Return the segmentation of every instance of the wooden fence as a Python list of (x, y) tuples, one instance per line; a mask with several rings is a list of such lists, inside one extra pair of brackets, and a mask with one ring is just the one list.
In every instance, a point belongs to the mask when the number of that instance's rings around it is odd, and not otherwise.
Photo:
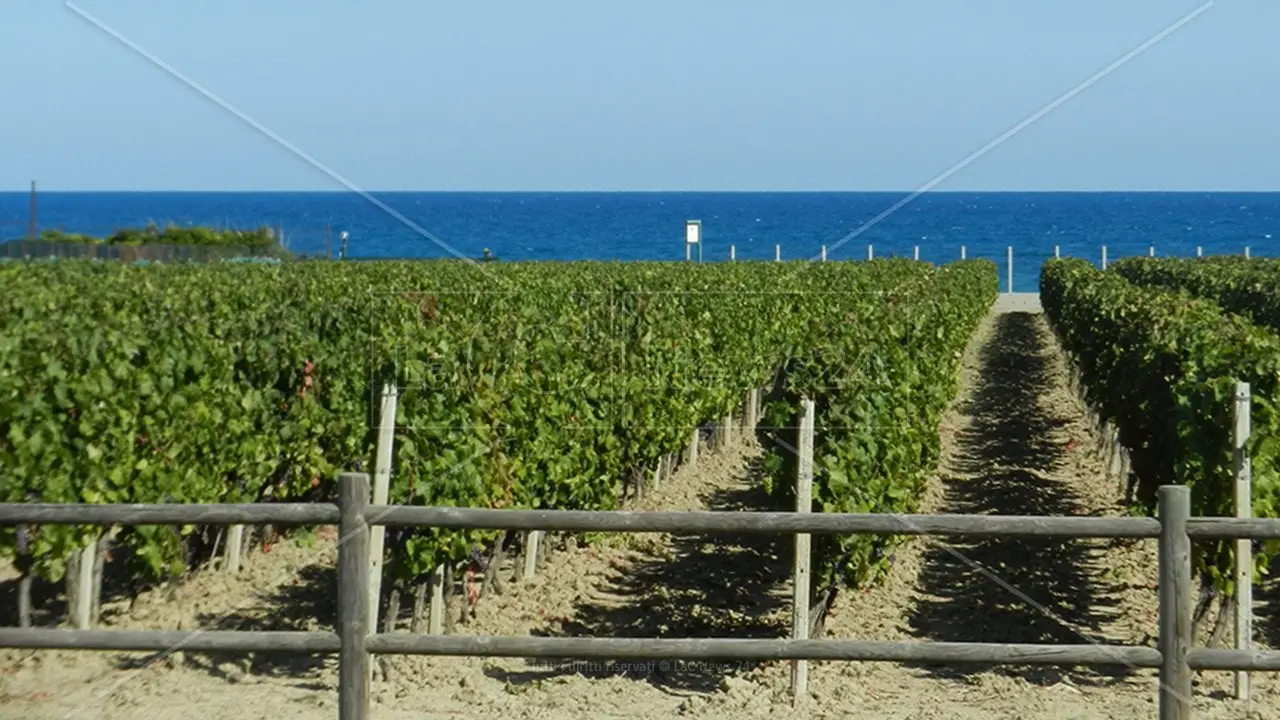
[[(221, 651), (339, 654), (339, 719), (356, 720), (368, 717), (372, 654), (401, 654), (605, 660), (616, 659), (733, 660), (817, 660), (1066, 665), (1116, 665), (1160, 669), (1159, 717), (1184, 719), (1190, 717), (1193, 670), (1280, 671), (1280, 651), (1192, 649), (1192, 573), (1190, 551), (1192, 539), (1280, 539), (1280, 519), (1190, 518), (1190, 492), (1183, 486), (1163, 486), (1159, 492), (1159, 519), (1141, 518), (718, 512), (552, 511), (393, 506), (370, 503), (370, 478), (361, 472), (341, 475), (337, 504), (175, 505), (0, 504), (0, 526), (31, 524), (151, 525), (194, 524), (338, 525), (340, 533), (338, 568), (338, 614), (336, 632), (148, 631), (0, 628), (0, 647), (124, 651)], [(787, 639), (664, 639), (508, 637), (377, 634), (369, 626), (371, 528), (388, 526), (578, 532), (865, 534), (1103, 538), (1159, 538), (1159, 647), (1090, 644), (1068, 645)]]

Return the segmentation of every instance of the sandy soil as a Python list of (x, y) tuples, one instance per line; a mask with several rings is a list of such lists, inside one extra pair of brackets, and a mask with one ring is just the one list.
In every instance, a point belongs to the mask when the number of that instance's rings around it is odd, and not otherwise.
[[(1149, 671), (1036, 668), (927, 668), (884, 663), (811, 663), (809, 701), (794, 709), (788, 698), (788, 664), (621, 667), (581, 663), (569, 666), (512, 659), (412, 658), (389, 658), (386, 677), (374, 683), (374, 718), (780, 718), (1126, 718), (1155, 716), (1155, 678)], [(1029, 642), (1107, 642), (1152, 644), (1156, 619), (1154, 542), (913, 539), (897, 549), (893, 569), (883, 585), (840, 595), (825, 626), (829, 638)], [(789, 620), (788, 540), (777, 538), (711, 538), (650, 535), (611, 538), (552, 551), (535, 579), (482, 599), (475, 618), (456, 630), (464, 633), (626, 636), (786, 636)], [(1120, 481), (1108, 477), (1077, 402), (1067, 391), (1065, 363), (1040, 315), (1009, 313), (988, 317), (966, 353), (960, 397), (942, 422), (943, 458), (922, 511), (1018, 514), (1120, 514)], [(335, 658), (273, 657), (0, 651), (0, 718), (97, 718), (123, 720), (179, 718), (324, 718), (336, 714)], [(103, 618), (109, 627), (145, 629), (316, 629), (328, 627), (334, 615), (334, 547), (331, 527), (311, 538), (280, 542), (270, 554), (254, 554), (238, 578), (202, 571), (179, 585), (147, 593), (130, 609), (123, 601), (106, 605)], [(703, 454), (697, 468), (683, 468), (641, 502), (640, 508), (747, 510), (760, 508), (758, 448), (750, 442)], [(1267, 675), (1257, 674), (1251, 708), (1229, 699), (1230, 674), (1216, 673), (1197, 678), (1197, 718), (1280, 717), (1280, 688)]]

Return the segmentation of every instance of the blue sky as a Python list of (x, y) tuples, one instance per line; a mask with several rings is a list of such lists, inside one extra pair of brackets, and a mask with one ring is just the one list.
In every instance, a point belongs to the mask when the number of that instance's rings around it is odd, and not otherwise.
[[(470, 3), (427, 1), (80, 0), (77, 5), (362, 188), (393, 190), (909, 190), (919, 187), (1201, 5), (1204, 0), (1077, 0), (1053, 3), (1006, 0), (793, 0), (653, 0), (637, 3), (566, 0)], [(938, 190), (1177, 189), (1280, 190), (1280, 96), (1274, 91), (1280, 67), (1280, 4), (1272, 0), (1219, 0), (1206, 13), (937, 186)], [(0, 44), (7, 58), (0, 79), (0, 190), (22, 190), (32, 178), (48, 190), (341, 190), (343, 186), (157, 67), (56, 0), (9, 0), (0, 5)]]

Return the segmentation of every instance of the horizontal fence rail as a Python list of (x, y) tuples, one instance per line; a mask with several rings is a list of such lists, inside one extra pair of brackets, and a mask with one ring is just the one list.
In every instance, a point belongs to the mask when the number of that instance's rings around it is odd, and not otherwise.
[[(1153, 518), (1092, 517), (1088, 516), (910, 515), (838, 513), (802, 514), (783, 512), (502, 510), (494, 509), (368, 505), (365, 514), (369, 526), (420, 527), (522, 531), (659, 533), (684, 532), (750, 534), (874, 534), (990, 537), (1021, 536), (1088, 538), (1158, 538), (1161, 523)], [(0, 503), (0, 527), (27, 525), (109, 525), (196, 524), (200, 525), (267, 524), (280, 526), (331, 525), (339, 522), (339, 507), (332, 503), (95, 505)], [(1280, 519), (1201, 517), (1187, 519), (1187, 535), (1193, 539), (1280, 539)]]
[[(132, 525), (155, 524), (206, 524), (339, 525), (337, 632), (137, 631), (0, 628), (0, 647), (121, 651), (274, 652), (340, 655), (339, 717), (346, 720), (366, 719), (369, 705), (370, 657), (377, 654), (506, 657), (590, 660), (772, 660), (883, 661), (933, 664), (976, 663), (1031, 665), (1113, 665), (1161, 669), (1160, 717), (1187, 718), (1191, 707), (1191, 670), (1280, 671), (1280, 651), (1190, 649), (1192, 598), (1190, 540), (1199, 539), (1280, 538), (1280, 519), (1189, 518), (1189, 489), (1175, 485), (1160, 488), (1160, 519), (1140, 518), (712, 512), (558, 511), (389, 506), (370, 504), (370, 479), (364, 473), (346, 473), (340, 478), (338, 503), (230, 505), (98, 505), (0, 504), (0, 526), (40, 524)], [(1026, 536), (1159, 538), (1161, 638), (1157, 647), (1090, 644), (1076, 645), (789, 639), (696, 639), (568, 638), (376, 634), (368, 622), (371, 528), (383, 526), (594, 532), (740, 533), (761, 534), (880, 534), (956, 536)]]

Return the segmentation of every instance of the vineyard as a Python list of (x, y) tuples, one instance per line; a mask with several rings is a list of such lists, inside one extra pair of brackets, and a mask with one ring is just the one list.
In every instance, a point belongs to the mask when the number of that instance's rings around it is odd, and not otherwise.
[[(1280, 336), (1229, 311), (1246, 305), (1222, 304), (1164, 287), (1175, 278), (1187, 277), (1187, 285), (1231, 299), (1230, 287), (1261, 289), (1263, 275), (1235, 262), (1209, 264), (1183, 261), (1161, 261), (1149, 268), (1139, 259), (1118, 263), (1113, 272), (1102, 273), (1083, 260), (1061, 260), (1047, 265), (1042, 281), (1042, 297), (1047, 312), (1062, 334), (1064, 347), (1076, 357), (1094, 404), (1118, 426), (1120, 443), (1131, 451), (1139, 505), (1151, 510), (1156, 487), (1169, 483), (1190, 486), (1196, 515), (1233, 516), (1232, 401), (1236, 379), (1250, 383), (1253, 397), (1252, 422), (1254, 430), (1248, 450), (1253, 460), (1253, 509), (1259, 517), (1275, 517), (1280, 505), (1277, 458), (1280, 454), (1280, 405)], [(1196, 563), (1211, 583), (1229, 591), (1232, 560), (1227, 542), (1197, 547)], [(1265, 569), (1276, 548), (1269, 543), (1255, 560)], [(1134, 284), (1125, 277), (1158, 283), (1154, 286)], [(1280, 286), (1272, 280), (1272, 295)]]
[[(850, 263), (544, 263), (373, 262), (137, 266), (73, 262), (1, 265), (0, 503), (256, 503), (329, 501), (339, 471), (374, 469), (382, 388), (398, 388), (389, 504), (543, 509), (794, 508), (802, 401), (815, 401), (812, 511), (825, 513), (1154, 514), (1157, 488), (1171, 483), (1190, 487), (1193, 516), (1232, 516), (1235, 487), (1232, 400), (1238, 380), (1251, 387), (1252, 514), (1261, 518), (1280, 512), (1280, 266), (1270, 260), (1129, 258), (1104, 271), (1081, 259), (1052, 259), (1041, 274), (1042, 313), (992, 311), (998, 295), (997, 268), (985, 260), (940, 266), (895, 259)], [(1133, 547), (1068, 539), (1053, 543), (929, 544), (899, 536), (814, 536), (810, 595), (831, 603), (830, 634), (863, 637), (866, 630), (938, 640), (1081, 641), (1150, 642), (1154, 609), (1137, 599), (1154, 589), (1154, 560)], [(535, 601), (565, 615), (549, 627), (516, 623), (516, 633), (720, 636), (742, 626), (769, 636), (773, 600), (754, 596), (732, 611), (712, 594), (736, 596), (786, 553), (725, 542), (708, 549), (667, 537), (644, 564), (616, 549), (565, 550), (564, 567), (550, 569)], [(180, 578), (202, 588), (197, 570), (227, 541), (214, 527), (0, 527), (0, 553), (25, 580), (70, 584), (85, 546), (122, 567), (137, 595)], [(421, 596), (432, 575), (447, 568), (449, 593), (464, 571), (497, 569), (517, 538), (498, 531), (411, 530), (387, 529), (382, 603), (394, 618), (402, 591)], [(755, 389), (763, 392), (757, 432), (695, 466), (672, 467), (700, 427), (707, 438)], [(1059, 614), (1055, 624), (1007, 609), (1012, 598), (983, 590), (946, 563), (972, 557)], [(1196, 542), (1191, 557), (1204, 589), (1224, 598), (1233, 594), (1234, 541)], [(1131, 462), (1115, 488), (1084, 413), (1110, 424)], [(897, 686), (925, 712), (942, 679), (879, 669), (863, 680)], [(607, 585), (644, 597), (636, 616), (618, 621), (591, 596)], [(501, 595), (475, 622), (497, 624), (499, 614), (536, 609)], [(720, 620), (672, 608), (689, 594), (720, 610)], [(1263, 542), (1253, 556), (1259, 581), (1277, 556), (1274, 542)], [(1127, 694), (1116, 717), (1142, 712), (1141, 691), (1117, 684)], [(465, 675), (459, 697), (471, 697), (494, 671), (487, 664), (482, 675)], [(276, 530), (264, 528), (257, 546), (291, 552)], [(1020, 707), (1013, 717), (1067, 712), (1051, 704)], [(577, 620), (556, 591), (578, 592)], [(1131, 573), (1113, 586), (1096, 579), (1119, 568)], [(1067, 398), (1071, 372), (1077, 373), (1083, 398)], [(1121, 620), (1097, 619), (1097, 607), (1114, 605)], [(683, 553), (692, 565), (677, 572), (672, 558)], [(1008, 696), (1026, 691), (991, 680)], [(680, 479), (658, 490), (655, 476)], [(832, 670), (827, 684), (852, 682)], [(431, 674), (463, 671), (431, 664)], [(1096, 566), (1095, 551), (1116, 567)], [(497, 695), (484, 702), (511, 710)]]
[[(400, 389), (391, 502), (401, 504), (578, 509), (612, 509), (663, 456), (681, 450), (692, 428), (727, 414), (750, 388), (770, 386), (765, 423), (787, 426), (800, 393), (820, 401), (815, 500), (823, 510), (910, 511), (921, 480), (937, 460), (936, 419), (951, 398), (959, 351), (997, 293), (994, 266), (978, 261), (938, 269), (903, 260), (796, 269), (792, 264), (472, 266), (455, 262), (138, 267), (71, 263), (4, 267), (4, 344), (0, 351), (1, 454), (6, 470), (3, 502), (150, 503), (267, 502), (324, 498), (337, 471), (371, 466), (376, 388), (393, 381)], [(199, 527), (121, 527), (109, 541), (141, 585), (185, 573), (218, 539)], [(467, 561), (497, 539), (492, 532), (391, 533), (388, 570), (402, 582), (420, 582), (437, 564)], [(5, 530), (0, 547), (25, 572), (56, 582), (77, 549), (100, 540), (95, 528), (43, 527)], [(820, 549), (816, 575), (825, 584), (868, 578), (887, 562), (883, 549), (851, 541)], [(789, 471), (784, 431), (769, 463), (779, 479)], [(783, 501), (788, 483), (772, 484)]]

